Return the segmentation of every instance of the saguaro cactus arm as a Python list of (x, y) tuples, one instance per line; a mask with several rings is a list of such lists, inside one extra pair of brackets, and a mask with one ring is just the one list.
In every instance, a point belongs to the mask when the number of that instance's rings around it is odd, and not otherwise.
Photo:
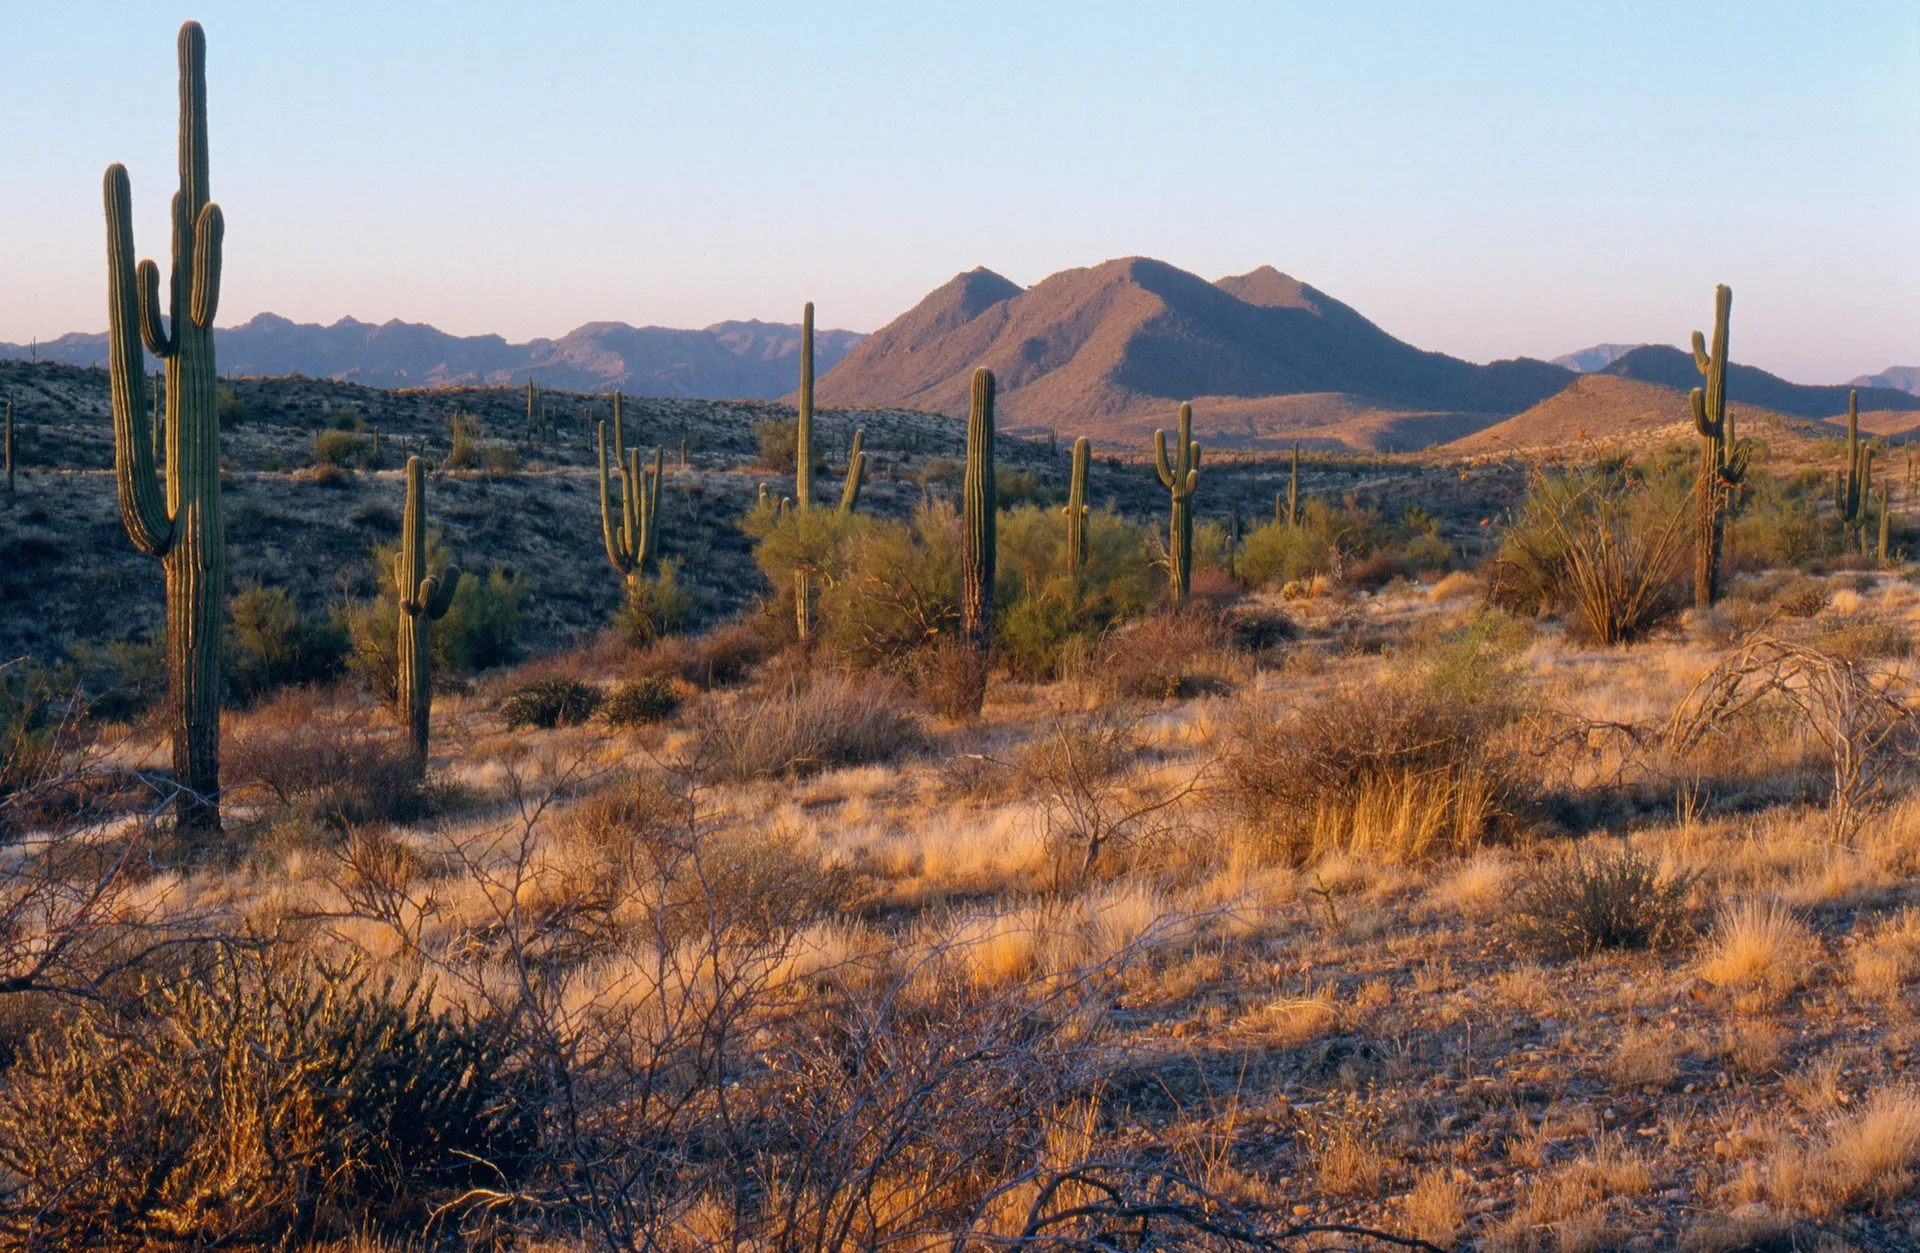
[(866, 455), (862, 448), (864, 428), (856, 428), (852, 442), (840, 506), (841, 513), (852, 513), (856, 508), (866, 469)]
[[(154, 465), (152, 432), (148, 427), (145, 366), (138, 329), (144, 325), (135, 274), (130, 181), (125, 167), (117, 163), (107, 169), (104, 190), (108, 236), (109, 339), (109, 376), (115, 436), (116, 483), (122, 521), (135, 547), (149, 556), (164, 557), (173, 544), (173, 521)], [(149, 293), (157, 286), (157, 269), (150, 260), (140, 265), (140, 274), (154, 276)], [(155, 355), (171, 356), (173, 346), (163, 341)], [(158, 325), (157, 302), (153, 322)]]

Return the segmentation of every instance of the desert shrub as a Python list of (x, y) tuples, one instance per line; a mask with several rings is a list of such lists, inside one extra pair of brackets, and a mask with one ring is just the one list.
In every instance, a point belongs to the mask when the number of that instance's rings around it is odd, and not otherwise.
[(1607, 853), (1568, 852), (1554, 859), (1536, 873), (1519, 897), (1508, 924), (1518, 940), (1531, 951), (1550, 957), (1585, 956), (1601, 950), (1663, 948), (1678, 945), (1690, 934), (1689, 898), (1695, 879), (1684, 872), (1665, 873), (1657, 860), (1625, 847)]
[(502, 475), (515, 473), (522, 468), (522, 458), (518, 450), (508, 443), (489, 442), (482, 445), (480, 451), (480, 464), (489, 474)]
[(1218, 521), (1206, 521), (1195, 525), (1192, 543), (1192, 572), (1196, 575), (1210, 571), (1231, 572), (1234, 563), (1229, 552), (1230, 535), (1226, 526)]
[(248, 416), (245, 404), (232, 388), (224, 386), (217, 386), (215, 391), (217, 423), (223, 429), (238, 425), (244, 422)]
[[(0, 668), (0, 802), (42, 780), (55, 757), (63, 729), (76, 721), (79, 713), (72, 684), (50, 669), (18, 663)], [(8, 808), (0, 805), (0, 832), (8, 829)]]
[(1815, 617), (1832, 603), (1832, 588), (1818, 580), (1803, 577), (1794, 580), (1780, 589), (1773, 602), (1774, 609), (1783, 617), (1801, 619)]
[(957, 720), (972, 720), (977, 716), (987, 680), (987, 660), (974, 648), (956, 637), (943, 635), (915, 651), (904, 668), (910, 678), (915, 696), (922, 707), (935, 714)]
[[(837, 527), (831, 579), (821, 588), (817, 610), (822, 638), (841, 655), (858, 665), (881, 666), (900, 663), (937, 637), (958, 630), (961, 547), (959, 517), (949, 504), (921, 507), (907, 523), (879, 520), (861, 515)], [(763, 557), (762, 564), (773, 578), (775, 571)]]
[(0, 1163), (12, 1177), (0, 1224), (36, 1247), (115, 1249), (194, 1248), (239, 1244), (276, 1247), (403, 1223), (418, 1228), (438, 1206), (473, 1184), (511, 1178), (533, 1140), (502, 1051), (484, 1035), (435, 1014), (416, 987), (375, 983), (360, 967), (339, 968), (220, 946), (151, 986), (135, 1014), (123, 1017), (89, 1004), (73, 1008), (35, 1034), (8, 1076), (8, 1100), (0, 1105)]
[(1376, 590), (1395, 579), (1403, 577), (1408, 572), (1405, 561), (1401, 553), (1384, 548), (1354, 560), (1342, 571), (1342, 582), (1349, 586), (1371, 591)]
[(628, 593), (616, 618), (614, 628), (617, 635), (631, 646), (644, 647), (679, 629), (691, 611), (692, 599), (678, 581), (678, 561), (663, 561), (655, 579), (637, 578), (628, 583)]
[(1050, 505), (1054, 496), (1041, 484), (1034, 471), (1012, 469), (996, 466), (996, 490), (999, 506), (1003, 510), (1025, 506), (1029, 507)]
[(354, 825), (376, 821), (410, 821), (428, 808), (417, 767), (406, 744), (396, 735), (370, 729), (364, 711), (325, 703), (311, 692), (289, 693), (256, 709), (225, 738), (222, 763), (224, 783), (237, 793), (262, 795), (284, 808), (330, 824)]
[[(435, 674), (466, 673), (510, 663), (518, 657), (517, 635), (527, 591), (524, 579), (497, 566), (486, 577), (464, 573), (446, 615), (431, 626), (430, 643)], [(370, 690), (382, 700), (394, 700), (397, 682), (398, 608), (390, 592), (384, 591), (372, 601), (353, 604), (338, 611), (337, 622), (346, 632), (352, 648), (346, 666), (367, 683)], [(374, 571), (385, 572), (380, 585), (390, 586), (393, 546), (385, 543), (374, 548)], [(430, 539), (429, 571), (440, 574), (450, 560), (450, 551)]]
[(1497, 735), (1512, 714), (1495, 702), (1465, 703), (1436, 685), (1399, 677), (1387, 682), (1339, 684), (1281, 717), (1250, 709), (1232, 726), (1221, 762), (1226, 794), (1272, 857), (1299, 864), (1330, 851), (1354, 851), (1389, 859), (1411, 860), (1469, 851), (1516, 823), (1528, 793), (1522, 774)]
[(449, 454), (443, 463), (443, 468), (451, 470), (467, 470), (480, 468), (481, 454), (480, 444), (481, 428), (477, 419), (463, 412), (455, 414), (450, 423), (451, 444)]
[(1651, 477), (1631, 466), (1604, 465), (1595, 469), (1562, 474), (1537, 473), (1521, 511), (1508, 528), (1491, 573), (1489, 597), (1499, 607), (1523, 613), (1560, 612), (1575, 640), (1610, 645), (1634, 641), (1672, 620), (1683, 606), (1683, 562), (1690, 552), (1692, 505), (1684, 470)]
[(1236, 573), (1249, 587), (1262, 588), (1305, 580), (1330, 571), (1334, 550), (1325, 534), (1305, 526), (1288, 526), (1283, 522), (1269, 522), (1254, 528), (1243, 537), (1242, 547), (1236, 562)]
[(597, 687), (569, 677), (556, 676), (537, 680), (514, 690), (501, 703), (500, 714), (509, 729), (537, 728), (546, 729), (579, 725), (587, 721), (600, 708), (603, 698)]
[(312, 485), (339, 490), (351, 486), (353, 479), (352, 473), (341, 465), (323, 462), (313, 466), (301, 476), (304, 481)]
[(866, 676), (828, 674), (801, 688), (770, 693), (719, 714), (708, 729), (701, 757), (703, 773), (718, 783), (800, 777), (831, 768), (888, 761), (922, 744), (920, 726), (904, 708), (903, 694), (894, 684)]
[(1728, 523), (1724, 548), (1726, 567), (1731, 570), (1750, 571), (1795, 567), (1838, 550), (1831, 525), (1820, 516), (1818, 505), (1830, 487), (1824, 475), (1778, 479), (1752, 465), (1740, 489), (1732, 494), (1732, 514)]
[(168, 678), (164, 643), (157, 641), (125, 641), (99, 645), (77, 642), (69, 647), (69, 656), (77, 682), (85, 695), (88, 716), (98, 722), (125, 722), (138, 718), (154, 707), (167, 694)]
[(1106, 510), (1091, 512), (1086, 520), (1088, 559), (1076, 578), (1066, 575), (1066, 524), (1059, 511), (1024, 506), (1001, 513), (997, 527), (996, 656), (1017, 677), (1036, 680), (1057, 677), (1089, 653), (1112, 624), (1142, 615), (1162, 594), (1161, 581), (1153, 568), (1146, 531)]
[[(792, 475), (796, 469), (798, 449), (798, 418), (765, 420), (755, 425), (754, 434), (759, 454), (757, 464), (762, 469), (775, 474)], [(823, 464), (817, 423), (813, 435), (812, 461), (818, 470)]]
[(338, 622), (304, 616), (285, 589), (244, 586), (230, 600), (223, 670), (230, 699), (245, 706), (276, 689), (292, 685), (327, 682), (341, 674), (351, 645), (346, 631)]
[[(895, 525), (879, 523), (863, 515), (847, 515), (834, 508), (816, 508), (803, 512), (795, 508), (782, 509), (771, 496), (761, 501), (742, 519), (742, 529), (756, 541), (754, 558), (775, 593), (768, 607), (777, 621), (796, 624), (796, 576), (806, 574), (815, 603), (815, 612), (824, 622), (832, 619), (824, 603), (833, 587), (848, 570), (847, 548), (851, 537)], [(790, 633), (797, 636), (797, 624)]]
[(765, 657), (769, 647), (768, 635), (759, 622), (738, 621), (723, 624), (697, 637), (672, 637), (655, 641), (635, 664), (635, 671), (651, 676), (676, 676), (703, 690), (729, 686), (744, 680)]
[(1181, 699), (1224, 689), (1230, 662), (1227, 652), (1232, 638), (1220, 614), (1197, 604), (1180, 611), (1162, 611), (1115, 629), (1099, 643), (1086, 677), (1118, 697), (1158, 700)]
[(681, 704), (679, 695), (668, 681), (653, 675), (622, 683), (603, 706), (602, 713), (608, 723), (615, 726), (627, 726), (664, 721), (677, 712)]
[(364, 437), (349, 430), (328, 429), (317, 432), (314, 438), (313, 455), (317, 463), (331, 465), (346, 465), (357, 461), (369, 443)]

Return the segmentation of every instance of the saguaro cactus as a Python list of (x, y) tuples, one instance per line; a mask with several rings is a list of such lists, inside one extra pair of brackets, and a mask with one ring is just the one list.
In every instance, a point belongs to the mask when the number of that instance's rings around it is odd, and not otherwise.
[(1696, 429), (1702, 440), (1697, 486), (1699, 496), (1695, 551), (1695, 608), (1709, 609), (1718, 598), (1721, 559), (1730, 492), (1742, 482), (1747, 462), (1748, 446), (1736, 443), (1725, 390), (1732, 292), (1724, 283), (1716, 288), (1715, 325), (1711, 353), (1701, 332), (1692, 333), (1692, 350), (1697, 369), (1707, 380), (1706, 389), (1692, 389), (1690, 402)]
[(624, 449), (621, 426), (622, 406), (620, 393), (614, 395), (615, 464), (621, 483), (621, 500), (616, 507), (611, 500), (608, 466), (606, 423), (599, 424), (599, 481), (603, 540), (610, 563), (623, 576), (630, 600), (636, 595), (646, 566), (656, 551), (658, 535), (658, 512), (663, 471), (663, 450), (656, 448), (652, 467), (643, 473), (637, 449)]
[(1866, 547), (1865, 527), (1870, 505), (1872, 459), (1875, 454), (1870, 444), (1861, 442), (1858, 433), (1858, 406), (1857, 391), (1851, 391), (1849, 397), (1847, 454), (1845, 470), (1836, 476), (1836, 508), (1842, 527), (1842, 549), (1857, 545), (1863, 553)]
[[(138, 550), (162, 559), (166, 583), (170, 731), (175, 779), (182, 789), (176, 803), (177, 825), (184, 831), (218, 831), (220, 658), (226, 589), (213, 326), (220, 287), (223, 217), (208, 195), (208, 134), (204, 33), (190, 20), (179, 33), (179, 188), (172, 205), (172, 265), (168, 324), (162, 326), (158, 267), (149, 259), (135, 268), (130, 179), (120, 163), (107, 168), (104, 183), (108, 249), (109, 353), (117, 486), (123, 524)], [(148, 420), (142, 343), (166, 364), (166, 472), (164, 484), (155, 469)]]
[(996, 563), (997, 483), (995, 471), (995, 375), (985, 367), (974, 371), (967, 434), (963, 504), (962, 603), (962, 636), (976, 656), (970, 703), (976, 712), (983, 700), (992, 633)]
[(864, 428), (856, 428), (850, 448), (848, 463), (839, 510), (844, 514), (851, 514), (856, 508), (866, 469), (866, 454), (862, 449)]
[(4, 454), (7, 488), (10, 495), (15, 489), (14, 472), (15, 464), (15, 423), (14, 412), (15, 402), (13, 392), (9, 390), (5, 415)]
[(801, 346), (800, 381), (797, 418), (796, 478), (795, 505), (803, 513), (812, 507), (812, 481), (813, 477), (812, 436), (814, 373), (814, 306), (810, 300), (804, 305)]
[(1298, 522), (1298, 493), (1300, 458), (1299, 441), (1295, 440), (1292, 447), (1291, 467), (1286, 499), (1286, 509), (1285, 522), (1288, 527), (1295, 527)]
[(1069, 575), (1076, 575), (1085, 567), (1088, 557), (1087, 520), (1088, 516), (1087, 489), (1090, 460), (1090, 441), (1085, 437), (1078, 437), (1073, 446), (1068, 502), (1064, 510), (1067, 522), (1067, 559)]
[(1168, 458), (1165, 430), (1156, 428), (1154, 439), (1156, 468), (1161, 482), (1169, 489), (1171, 500), (1168, 553), (1170, 589), (1175, 605), (1185, 605), (1189, 599), (1193, 526), (1190, 501), (1196, 488), (1201, 450), (1191, 439), (1192, 407), (1184, 402), (1179, 409), (1176, 455), (1171, 463)]
[(1883, 566), (1887, 563), (1890, 533), (1890, 486), (1884, 479), (1880, 488), (1877, 560)]
[(462, 573), (451, 565), (438, 576), (430, 575), (424, 514), (424, 472), (419, 456), (409, 456), (406, 466), (406, 494), (401, 545), (393, 560), (398, 608), (398, 668), (395, 704), (407, 723), (410, 748), (417, 769), (424, 770), (428, 754), (431, 706), (430, 666), (431, 662), (430, 623), (442, 619), (450, 607)]

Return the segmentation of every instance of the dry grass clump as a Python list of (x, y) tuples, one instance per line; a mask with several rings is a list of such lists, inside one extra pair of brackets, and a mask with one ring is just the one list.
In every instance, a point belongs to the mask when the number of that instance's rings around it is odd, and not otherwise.
[(1683, 942), (1690, 933), (1692, 875), (1665, 871), (1656, 860), (1627, 847), (1611, 852), (1569, 851), (1544, 865), (1519, 897), (1508, 926), (1524, 946), (1543, 955), (1558, 957), (1584, 956), (1606, 949), (1668, 948)]
[(1897, 999), (1920, 970), (1920, 910), (1909, 907), (1893, 917), (1882, 920), (1853, 947), (1850, 956), (1850, 983), (1860, 995), (1884, 999)]
[(222, 766), (227, 786), (241, 794), (264, 794), (279, 805), (333, 823), (357, 824), (380, 821), (405, 821), (418, 816), (426, 806), (417, 765), (399, 735), (370, 729), (364, 710), (333, 706), (311, 691), (291, 692), (249, 714), (225, 739)]
[(1401, 1200), (1408, 1227), (1414, 1236), (1445, 1247), (1451, 1245), (1466, 1220), (1464, 1190), (1450, 1172), (1440, 1167), (1420, 1172), (1413, 1189)]
[(1274, 719), (1252, 710), (1232, 726), (1221, 762), (1226, 792), (1275, 858), (1301, 864), (1333, 850), (1356, 852), (1393, 862), (1469, 852), (1516, 816), (1526, 789), (1515, 763), (1493, 741), (1500, 718), (1490, 707), (1448, 700), (1408, 683), (1341, 684), (1285, 717)]
[(1442, 878), (1428, 893), (1428, 899), (1433, 905), (1449, 908), (1465, 915), (1478, 917), (1504, 911), (1511, 905), (1513, 885), (1517, 870), (1512, 858), (1493, 852), (1483, 852), (1460, 863)]
[(1820, 1143), (1811, 1147), (1788, 1145), (1776, 1151), (1769, 1163), (1768, 1190), (1779, 1205), (1818, 1216), (1872, 1202), (1886, 1203), (1913, 1191), (1915, 1164), (1920, 1161), (1920, 1095), (1907, 1088), (1883, 1088), (1873, 1093), (1859, 1112), (1832, 1122)]
[(1821, 947), (1803, 922), (1777, 900), (1748, 899), (1725, 907), (1718, 917), (1699, 970), (1702, 978), (1716, 986), (1768, 1004), (1785, 996), (1806, 982)]
[(828, 674), (803, 687), (770, 693), (716, 714), (701, 750), (701, 773), (715, 782), (732, 782), (801, 777), (832, 768), (889, 761), (920, 746), (924, 741), (917, 721), (904, 709), (905, 697), (897, 685), (875, 675)]

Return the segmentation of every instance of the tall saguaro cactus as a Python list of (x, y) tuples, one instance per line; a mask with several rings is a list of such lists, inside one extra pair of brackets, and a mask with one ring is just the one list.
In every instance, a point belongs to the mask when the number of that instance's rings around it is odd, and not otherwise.
[(1190, 403), (1183, 403), (1179, 410), (1176, 455), (1169, 462), (1165, 430), (1156, 428), (1154, 439), (1156, 469), (1161, 481), (1170, 491), (1171, 502), (1168, 551), (1170, 588), (1175, 604), (1183, 606), (1188, 602), (1190, 592), (1193, 527), (1190, 500), (1197, 486), (1201, 448), (1191, 440), (1192, 410)]
[(1851, 391), (1849, 397), (1846, 467), (1836, 478), (1836, 511), (1841, 522), (1843, 550), (1856, 545), (1863, 554), (1866, 550), (1866, 528), (1871, 502), (1873, 447), (1858, 438), (1858, 391)]
[(395, 703), (407, 723), (409, 742), (416, 769), (424, 770), (428, 754), (431, 706), (430, 666), (431, 662), (430, 623), (442, 619), (450, 609), (462, 572), (451, 565), (438, 576), (430, 575), (424, 510), (424, 472), (419, 456), (409, 456), (406, 466), (406, 494), (401, 545), (393, 560), (398, 608), (398, 668)]
[(663, 472), (663, 450), (656, 448), (652, 468), (643, 472), (637, 449), (626, 449), (623, 444), (621, 395), (614, 393), (614, 459), (621, 486), (621, 498), (617, 506), (611, 501), (606, 423), (599, 425), (599, 482), (603, 541), (611, 565), (624, 578), (630, 601), (636, 594), (646, 566), (656, 551), (658, 539), (658, 512)]
[(1715, 324), (1710, 353), (1704, 336), (1696, 330), (1691, 337), (1695, 365), (1707, 382), (1706, 389), (1692, 389), (1690, 402), (1696, 429), (1702, 440), (1697, 486), (1699, 497), (1695, 552), (1695, 608), (1709, 609), (1718, 598), (1721, 560), (1730, 493), (1744, 478), (1748, 452), (1747, 445), (1736, 445), (1731, 417), (1728, 413), (1725, 382), (1728, 353), (1731, 289), (1723, 284), (1716, 287)]
[[(104, 181), (108, 252), (109, 354), (117, 486), (123, 524), (138, 550), (162, 559), (166, 582), (169, 721), (175, 779), (182, 789), (176, 804), (177, 823), (184, 832), (218, 831), (220, 660), (226, 584), (213, 326), (220, 287), (223, 217), (209, 196), (205, 39), (200, 25), (189, 20), (179, 33), (179, 188), (172, 203), (172, 265), (167, 323), (162, 324), (158, 267), (150, 259), (135, 266), (130, 181), (124, 165), (110, 165)], [(166, 365), (166, 470), (164, 483), (155, 468), (148, 419), (142, 344)]]
[(997, 482), (995, 471), (995, 376), (990, 369), (980, 368), (973, 373), (966, 447), (966, 464), (963, 489), (962, 638), (975, 654), (971, 703), (976, 713), (983, 700), (992, 633), (996, 566)]
[(1073, 447), (1068, 501), (1064, 510), (1067, 522), (1067, 561), (1069, 575), (1077, 575), (1085, 568), (1088, 557), (1087, 519), (1089, 511), (1086, 503), (1090, 458), (1090, 443), (1087, 437), (1078, 437)]
[(804, 305), (801, 347), (801, 370), (797, 417), (796, 477), (795, 504), (802, 513), (811, 508), (813, 479), (812, 432), (814, 377), (814, 306), (810, 300)]
[(866, 472), (867, 459), (862, 447), (864, 436), (864, 428), (856, 428), (850, 448), (847, 469), (840, 504), (840, 513), (851, 514), (856, 509), (861, 488)]

